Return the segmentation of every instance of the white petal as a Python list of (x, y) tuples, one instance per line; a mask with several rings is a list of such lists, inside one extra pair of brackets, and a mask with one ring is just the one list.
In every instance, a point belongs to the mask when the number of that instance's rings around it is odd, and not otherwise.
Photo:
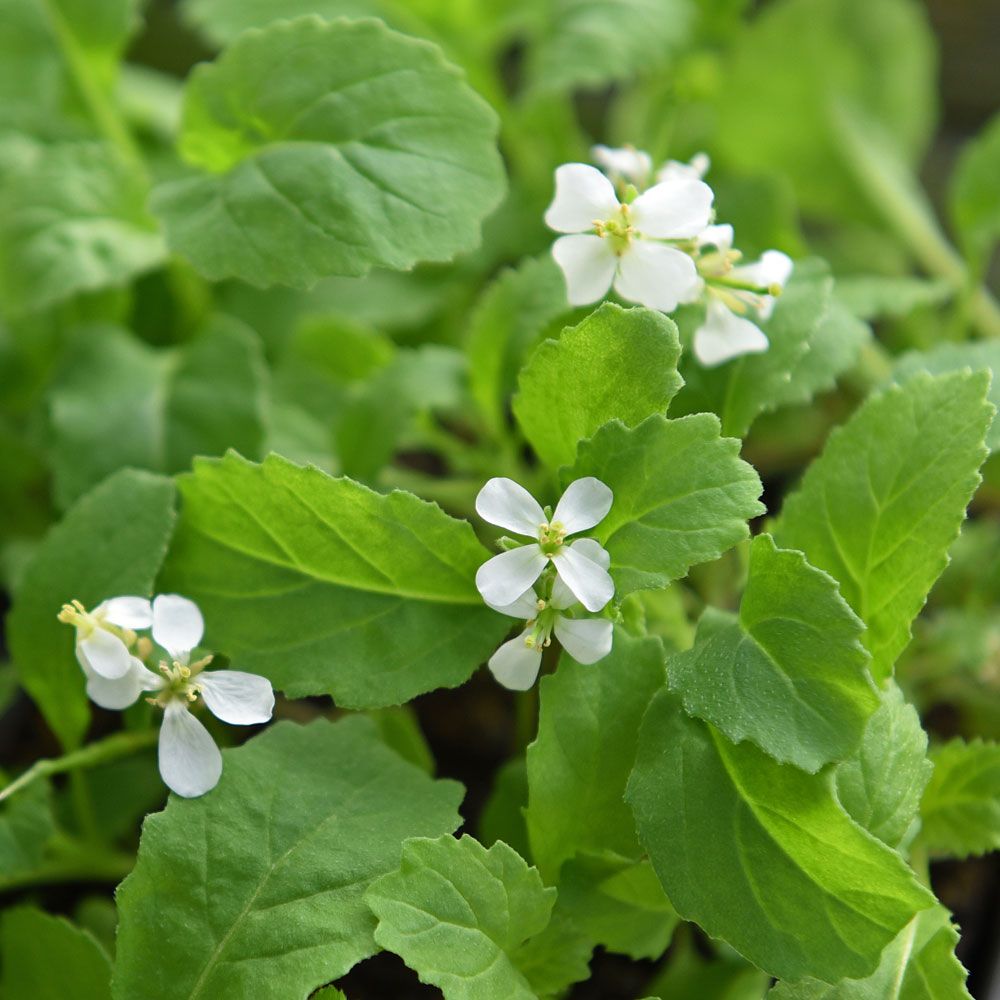
[(152, 622), (152, 614), (150, 601), (145, 598), (134, 596), (122, 596), (109, 599), (101, 604), (101, 608), (107, 621), (121, 628), (132, 629), (142, 629), (149, 628)]
[(607, 485), (593, 477), (584, 477), (573, 482), (568, 486), (553, 512), (552, 522), (561, 524), (567, 534), (571, 535), (595, 526), (608, 514), (613, 502), (613, 493)]
[(275, 700), (271, 682), (259, 675), (238, 671), (206, 671), (198, 675), (196, 680), (208, 709), (219, 719), (230, 724), (243, 725), (263, 723), (271, 719)]
[[(596, 540), (585, 538), (574, 541), (571, 547), (607, 570), (610, 565), (610, 555)], [(550, 600), (550, 604), (557, 609), (566, 609), (577, 603), (578, 599), (558, 575), (553, 582)]]
[(123, 676), (115, 679), (108, 679), (88, 669), (85, 663), (82, 663), (87, 678), (86, 691), (89, 698), (102, 708), (113, 710), (121, 710), (131, 705), (137, 700), (144, 689), (145, 674), (159, 680), (147, 670), (137, 658), (131, 657), (131, 669)]
[(540, 527), (546, 523), (546, 517), (542, 508), (527, 490), (511, 479), (505, 478), (492, 478), (481, 489), (476, 499), (476, 510), (480, 517), (490, 523), (507, 529), (521, 535), (537, 538)]
[[(794, 266), (793, 261), (785, 254), (779, 251), (769, 250), (756, 263), (733, 268), (732, 275), (739, 279), (767, 287), (774, 285), (783, 288), (790, 277)], [(760, 320), (768, 320), (772, 314), (777, 300), (772, 295), (754, 296), (754, 302)]]
[(688, 178), (699, 179), (703, 178), (710, 168), (711, 162), (707, 154), (702, 151), (694, 155), (688, 163), (674, 160), (670, 160), (663, 164), (655, 177), (658, 182), (674, 181), (680, 178)]
[(124, 643), (119, 637), (104, 629), (98, 627), (77, 643), (77, 658), (88, 667), (92, 672), (109, 679), (122, 678), (129, 670), (132, 657)]
[(620, 204), (610, 180), (595, 167), (579, 163), (561, 165), (555, 172), (555, 195), (544, 216), (546, 224), (555, 231), (566, 233), (582, 233), (592, 231), (595, 221), (606, 221), (618, 210)]
[(565, 650), (580, 664), (591, 664), (608, 655), (612, 647), (613, 629), (612, 623), (606, 619), (569, 619), (560, 615), (555, 619), (554, 632)]
[(511, 604), (533, 585), (545, 567), (547, 559), (537, 544), (533, 543), (497, 555), (479, 567), (476, 577), (476, 585), (485, 602), (493, 607)]
[(174, 701), (167, 704), (159, 738), (159, 770), (164, 781), (171, 790), (184, 797), (198, 797), (211, 789), (218, 783), (222, 769), (221, 753), (206, 729), (190, 712), (183, 703)]
[(605, 568), (582, 553), (574, 546), (564, 546), (554, 557), (553, 562), (560, 577), (586, 609), (592, 612), (600, 611), (614, 595), (614, 584), (609, 574)]
[(537, 677), (540, 668), (542, 656), (541, 651), (525, 646), (525, 638), (531, 634), (531, 630), (526, 629), (521, 635), (502, 644), (489, 660), (488, 667), (498, 682), (509, 689), (523, 691), (531, 687)]
[(721, 251), (726, 252), (732, 248), (734, 237), (734, 230), (731, 224), (718, 224), (709, 226), (698, 235), (697, 242), (698, 247), (712, 246)]
[(695, 263), (689, 255), (675, 248), (646, 240), (636, 240), (620, 258), (618, 273), (614, 283), (616, 291), (624, 298), (651, 308), (667, 312), (673, 311), (681, 301), (687, 301), (697, 290), (699, 279)]
[(533, 588), (530, 588), (515, 601), (506, 605), (488, 605), (500, 613), (517, 619), (530, 620), (537, 616), (538, 609), (537, 604), (538, 596)]
[(693, 238), (699, 235), (711, 222), (714, 195), (710, 187), (702, 181), (688, 177), (681, 177), (656, 184), (633, 201), (630, 206), (630, 215), (633, 224), (638, 231), (647, 237), (676, 239)]
[(707, 307), (705, 323), (696, 330), (693, 341), (693, 350), (696, 357), (703, 366), (712, 367), (746, 354), (766, 351), (769, 343), (765, 334), (752, 322), (735, 314), (718, 301), (710, 300)]
[(603, 145), (594, 145), (591, 150), (592, 157), (613, 180), (622, 179), (639, 187), (645, 186), (652, 171), (652, 159), (648, 153), (629, 147), (616, 148)]
[(568, 302), (575, 306), (586, 305), (598, 301), (607, 293), (611, 286), (618, 260), (607, 241), (593, 234), (564, 236), (556, 240), (552, 247), (552, 256), (562, 270), (566, 284)]
[(169, 594), (156, 596), (152, 605), (153, 620), (152, 627), (152, 635), (155, 642), (176, 658), (182, 658), (199, 644), (204, 632), (204, 621), (201, 613), (195, 602), (178, 595)]

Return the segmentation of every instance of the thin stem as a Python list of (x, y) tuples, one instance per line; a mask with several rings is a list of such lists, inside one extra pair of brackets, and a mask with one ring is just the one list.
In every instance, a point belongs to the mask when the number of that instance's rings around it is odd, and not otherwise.
[(69, 773), (71, 795), (79, 829), (84, 839), (90, 842), (97, 842), (101, 839), (94, 805), (89, 788), (80, 770), (74, 770)]
[(136, 732), (124, 732), (115, 734), (58, 758), (39, 760), (0, 791), (0, 803), (40, 778), (90, 767), (122, 757), (154, 745), (159, 735), (155, 730), (149, 729)]

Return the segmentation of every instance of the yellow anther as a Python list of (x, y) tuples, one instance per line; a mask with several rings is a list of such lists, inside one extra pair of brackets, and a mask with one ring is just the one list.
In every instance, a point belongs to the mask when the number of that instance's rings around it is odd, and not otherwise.
[(538, 598), (536, 602), (536, 608), (539, 612), (543, 610), (547, 607), (547, 603), (543, 598)]
[(527, 648), (532, 649), (535, 647), (536, 643), (534, 636), (529, 635), (525, 637), (524, 641)]

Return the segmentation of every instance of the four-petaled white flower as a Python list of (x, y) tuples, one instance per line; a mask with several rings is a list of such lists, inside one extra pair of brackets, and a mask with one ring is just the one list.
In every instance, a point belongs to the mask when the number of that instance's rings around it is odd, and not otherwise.
[(86, 675), (112, 679), (124, 677), (130, 671), (133, 657), (129, 649), (135, 640), (135, 630), (148, 628), (151, 623), (150, 601), (141, 597), (123, 596), (104, 601), (89, 613), (79, 600), (64, 605), (58, 616), (60, 621), (74, 626), (76, 630), (75, 653)]
[[(522, 691), (532, 687), (540, 669), (543, 649), (549, 645), (553, 633), (567, 652), (581, 664), (592, 664), (606, 656), (612, 648), (613, 623), (605, 618), (574, 618), (564, 612), (577, 603), (576, 597), (558, 576), (552, 581), (551, 594), (547, 600), (532, 587), (511, 604), (504, 606), (493, 606), (498, 612), (527, 621), (524, 630), (516, 637), (502, 644), (489, 660), (488, 666), (498, 682), (509, 689)], [(580, 539), (573, 545), (575, 549), (606, 569), (610, 563), (608, 553), (596, 542), (590, 539)]]
[(594, 160), (614, 184), (631, 184), (641, 191), (648, 185), (653, 169), (652, 159), (649, 154), (630, 146), (617, 148), (599, 144), (592, 147), (591, 154)]
[(569, 484), (550, 519), (538, 503), (523, 487), (508, 478), (494, 478), (488, 481), (477, 496), (476, 510), (483, 519), (520, 535), (534, 538), (534, 542), (503, 552), (484, 563), (477, 572), (476, 584), (485, 601), (496, 608), (511, 605), (529, 590), (550, 562), (569, 589), (586, 609), (593, 612), (601, 610), (613, 596), (614, 584), (603, 561), (594, 559), (594, 550), (580, 541), (567, 545), (566, 537), (592, 528), (607, 516), (613, 501), (612, 492), (605, 484), (593, 477), (586, 477)]
[(630, 202), (620, 201), (610, 180), (593, 166), (577, 163), (561, 165), (556, 171), (556, 194), (544, 217), (551, 229), (567, 234), (554, 242), (551, 253), (565, 276), (568, 301), (573, 305), (586, 305), (600, 300), (613, 285), (620, 297), (657, 310), (672, 311), (698, 287), (698, 274), (692, 255), (673, 243), (693, 241), (711, 222), (713, 192), (699, 179), (680, 177), (651, 187)]
[(770, 346), (767, 336), (748, 315), (765, 322), (773, 312), (775, 299), (790, 277), (793, 267), (791, 259), (781, 251), (769, 250), (754, 264), (736, 264), (741, 255), (732, 249), (734, 229), (726, 224), (708, 227), (698, 238), (699, 247), (708, 250), (697, 261), (702, 280), (694, 299), (703, 298), (706, 306), (705, 319), (693, 336), (693, 352), (704, 366), (714, 366), (746, 354), (763, 352)]
[(90, 647), (82, 646), (78, 624), (78, 657), (87, 677), (88, 696), (103, 708), (124, 709), (136, 701), (143, 690), (156, 693), (150, 700), (164, 709), (158, 752), (160, 773), (168, 787), (183, 797), (196, 797), (212, 789), (223, 771), (221, 754), (209, 732), (188, 710), (200, 695), (211, 713), (224, 722), (241, 725), (262, 723), (271, 719), (274, 703), (273, 687), (265, 677), (233, 670), (206, 671), (211, 655), (191, 664), (190, 654), (201, 642), (205, 624), (196, 603), (177, 595), (158, 595), (152, 603), (140, 597), (113, 598), (94, 610), (107, 609), (103, 620), (128, 620), (139, 628), (151, 626), (153, 641), (170, 655), (170, 662), (161, 662), (159, 675), (147, 669), (140, 659), (124, 648), (129, 660), (126, 672), (113, 677), (95, 671)]

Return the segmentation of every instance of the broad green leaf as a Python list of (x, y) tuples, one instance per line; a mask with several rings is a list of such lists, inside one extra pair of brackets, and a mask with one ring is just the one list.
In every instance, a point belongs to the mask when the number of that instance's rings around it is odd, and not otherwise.
[(686, 715), (677, 698), (665, 690), (653, 700), (643, 722), (636, 764), (626, 795), (635, 815), (638, 832), (670, 901), (682, 918), (698, 923), (709, 935), (725, 940), (754, 964), (778, 978), (797, 979), (809, 976), (828, 982), (871, 975), (882, 951), (918, 911), (933, 904), (933, 896), (919, 884), (897, 854), (853, 822), (836, 802), (830, 772), (810, 775), (790, 765), (778, 763), (748, 743), (733, 745), (709, 725)]
[(26, 146), (18, 164), (7, 172), (0, 190), (0, 289), (5, 311), (14, 314), (50, 306), (79, 293), (123, 286), (131, 279), (163, 262), (167, 253), (155, 220), (145, 211), (146, 185), (120, 160), (113, 148), (101, 142), (75, 142)]
[(369, 720), (352, 716), (333, 725), (322, 719), (303, 727), (282, 721), (240, 748), (224, 751), (224, 773), (217, 788), (200, 799), (171, 798), (165, 810), (146, 819), (135, 869), (117, 890), (120, 926), (113, 994), (120, 1000), (268, 1000), (302, 995), (338, 977), (376, 951), (375, 922), (364, 903), (364, 892), (375, 878), (398, 867), (402, 841), (409, 836), (436, 836), (459, 826), (460, 785), (433, 780), (383, 746)]
[(171, 474), (188, 468), (194, 455), (222, 455), (231, 447), (251, 458), (259, 458), (263, 443), (266, 369), (256, 336), (239, 322), (221, 316), (214, 319), (196, 340), (180, 349), (154, 350), (124, 331), (111, 327), (83, 327), (66, 353), (62, 372), (49, 392), (55, 494), (64, 507), (115, 469), (127, 465)]
[(627, 80), (638, 74), (650, 74), (665, 67), (688, 39), (696, 17), (696, 7), (687, 0), (546, 0), (540, 7), (539, 37), (530, 58), (529, 71), (532, 82), (539, 90), (568, 90), (580, 87), (598, 88), (616, 80)]
[(526, 760), (522, 755), (507, 761), (496, 773), (490, 795), (485, 804), (479, 818), (478, 838), (487, 848), (500, 839), (526, 858), (531, 856), (524, 812), (528, 799), (528, 782)]
[(836, 582), (827, 574), (810, 566), (800, 552), (778, 549), (769, 535), (760, 535), (751, 545), (748, 581), (736, 623), (714, 630), (710, 638), (671, 658), (668, 665), (669, 685), (681, 695), (686, 711), (711, 723), (735, 743), (748, 739), (777, 760), (814, 772), (829, 762), (847, 757), (858, 745), (868, 719), (878, 706), (878, 697), (867, 672), (868, 656), (860, 639), (865, 628), (838, 593)]
[(958, 934), (946, 909), (939, 905), (920, 912), (886, 949), (876, 971), (865, 980), (845, 980), (833, 985), (807, 979), (797, 983), (781, 983), (768, 993), (769, 1000), (921, 1000), (972, 1000), (965, 986), (966, 972), (955, 955)]
[(952, 215), (975, 267), (985, 267), (994, 246), (1000, 238), (1000, 116), (996, 116), (963, 150), (951, 183), (950, 199)]
[(634, 639), (619, 627), (615, 632), (611, 654), (594, 665), (582, 666), (563, 653), (558, 670), (540, 681), (540, 711), (537, 737), (527, 751), (529, 797), (526, 817), (533, 858), (549, 885), (557, 881), (562, 864), (579, 851), (609, 851), (637, 859), (641, 854), (631, 814), (621, 796), (634, 763), (639, 724), (651, 697), (665, 682), (663, 645), (656, 639)]
[(503, 170), (496, 147), (497, 118), (433, 45), (395, 33), (376, 20), (324, 22), (318, 18), (303, 18), (241, 35), (214, 64), (197, 67), (186, 86), (181, 148), (187, 159), (203, 173), (160, 185), (154, 192), (153, 209), (163, 219), (171, 248), (185, 255), (209, 279), (237, 277), (259, 288), (277, 284), (307, 287), (324, 275), (360, 275), (378, 266), (404, 271), (419, 261), (445, 261), (478, 245), (480, 221), (498, 204), (504, 189)]
[(399, 955), (427, 983), (438, 986), (448, 1000), (534, 1000), (536, 993), (519, 968), (519, 953), (527, 940), (546, 930), (557, 892), (544, 887), (539, 873), (500, 840), (488, 850), (471, 837), (408, 840), (404, 845), (400, 870), (379, 878), (364, 897), (379, 921), (375, 934), (378, 945)]
[(611, 487), (615, 500), (609, 515), (591, 532), (611, 553), (611, 572), (619, 599), (635, 590), (661, 588), (686, 574), (690, 567), (716, 558), (749, 535), (746, 521), (765, 511), (758, 501), (762, 488), (756, 472), (738, 457), (739, 441), (720, 437), (719, 420), (712, 414), (698, 414), (675, 420), (653, 415), (633, 429), (616, 420), (604, 426), (590, 439), (580, 444), (576, 464), (563, 476), (566, 481), (593, 475)]
[(23, 876), (37, 869), (42, 863), (48, 843), (56, 832), (52, 809), (50, 786), (44, 781), (37, 781), (0, 806), (0, 890), (7, 880)]
[(739, 36), (714, 102), (720, 156), (750, 172), (784, 171), (793, 181), (801, 204), (809, 210), (842, 217), (866, 214), (866, 204), (843, 166), (842, 151), (832, 119), (838, 104), (849, 100), (891, 131), (891, 138), (909, 162), (915, 162), (924, 149), (934, 123), (936, 76), (933, 38), (923, 13), (910, 0), (880, 0), (874, 5), (861, 0), (781, 0), (768, 6)]
[(953, 283), (944, 279), (930, 280), (911, 276), (850, 275), (837, 278), (835, 298), (854, 315), (865, 321), (887, 318), (904, 317), (921, 308), (938, 306), (950, 300), (954, 295)]
[(897, 849), (906, 836), (917, 814), (921, 796), (934, 768), (927, 758), (927, 737), (915, 708), (906, 702), (898, 686), (891, 682), (881, 693), (882, 704), (869, 719), (860, 745), (853, 755), (838, 766), (835, 773), (837, 794), (841, 803), (854, 820), (889, 846)]
[(0, 957), (3, 971), (0, 980), (0, 996), (12, 1000), (110, 1000), (111, 963), (102, 948), (90, 934), (76, 927), (64, 918), (51, 915), (38, 909), (25, 907), (7, 911), (0, 923)]
[(903, 388), (893, 387), (866, 402), (845, 425), (832, 433), (821, 456), (811, 464), (798, 490), (786, 500), (775, 535), (778, 545), (803, 551), (811, 564), (828, 572), (839, 581), (842, 594), (868, 627), (863, 639), (873, 657), (871, 669), (877, 681), (887, 678), (910, 637), (910, 625), (922, 607), (930, 588), (947, 564), (947, 549), (958, 535), (967, 505), (980, 480), (977, 470), (988, 453), (983, 443), (995, 411), (986, 398), (989, 382), (987, 373), (914, 376)]
[(933, 772), (920, 804), (921, 828), (918, 840), (934, 854), (962, 858), (1000, 849), (1000, 745), (977, 739), (967, 743), (959, 738), (931, 751)]
[(675, 324), (660, 313), (640, 308), (625, 309), (607, 302), (579, 324), (563, 331), (557, 340), (546, 340), (536, 349), (521, 372), (512, 408), (522, 429), (541, 460), (554, 469), (573, 462), (579, 441), (592, 436), (602, 425), (615, 418), (632, 427), (652, 414), (664, 413), (683, 381), (676, 372), (680, 349)]
[(540, 1000), (563, 1000), (570, 985), (589, 979), (590, 975), (589, 965), (593, 950), (593, 943), (567, 914), (557, 898), (548, 924), (541, 933), (531, 938), (518, 949), (517, 956), (518, 969)]
[(258, 465), (231, 454), (221, 461), (196, 460), (193, 473), (179, 479), (184, 503), (176, 537), (165, 572), (166, 586), (197, 600), (206, 617), (206, 646), (226, 653), (239, 668), (265, 675), (292, 697), (328, 693), (343, 707), (379, 707), (404, 702), (435, 687), (460, 685), (487, 658), (509, 627), (509, 620), (485, 607), (474, 585), (476, 569), (490, 555), (476, 539), (469, 524), (449, 518), (438, 507), (401, 491), (382, 496), (346, 478), (334, 479), (314, 468), (301, 468), (274, 454)]
[[(798, 262), (788, 286), (779, 299), (772, 318), (761, 325), (771, 342), (766, 352), (742, 356), (718, 367), (705, 368), (689, 353), (682, 368), (686, 384), (677, 397), (676, 414), (711, 410), (720, 416), (724, 434), (744, 437), (758, 414), (809, 401), (816, 393), (832, 388), (838, 376), (852, 365), (862, 344), (869, 335), (866, 325), (852, 318), (833, 298), (833, 280), (825, 263), (815, 260)], [(685, 320), (686, 327), (701, 322), (701, 311)]]
[(549, 253), (541, 257), (524, 259), (517, 267), (503, 272), (485, 291), (472, 316), (466, 347), (470, 362), (470, 389), (492, 434), (499, 436), (506, 433), (506, 404), (508, 396), (514, 391), (518, 371), (534, 346), (549, 332), (557, 333), (561, 323), (575, 315), (566, 301), (565, 281)]
[(634, 959), (656, 959), (664, 953), (678, 923), (678, 916), (667, 899), (648, 860), (634, 861), (611, 854), (595, 854), (584, 852), (564, 863), (559, 879), (557, 909), (562, 909), (592, 942), (612, 952), (626, 955)]
[(89, 608), (114, 595), (150, 595), (174, 526), (175, 487), (170, 480), (150, 473), (125, 469), (114, 474), (79, 500), (43, 540), (24, 572), (8, 622), (10, 650), (22, 683), (65, 748), (79, 746), (90, 719), (82, 672), (74, 656), (74, 630), (56, 619), (62, 604), (76, 598)]
[(705, 956), (699, 943), (693, 944), (693, 936), (689, 933), (682, 937), (672, 951), (669, 960), (645, 988), (666, 1000), (693, 1000), (702, 998), (714, 1000), (762, 1000), (771, 978), (751, 965), (730, 949), (723, 947), (713, 956)]
[[(1000, 407), (1000, 344), (993, 340), (961, 343), (941, 343), (926, 351), (905, 353), (895, 364), (893, 370), (894, 381), (903, 385), (910, 377), (920, 372), (928, 372), (934, 376), (970, 369), (974, 371), (988, 369), (992, 376), (988, 398), (995, 407)], [(1000, 423), (995, 418), (986, 437), (986, 444), (992, 453), (1000, 449)]]
[(431, 750), (420, 727), (419, 719), (411, 706), (391, 706), (368, 713), (374, 723), (383, 742), (407, 761), (428, 774), (433, 775), (435, 770), (435, 761)]

